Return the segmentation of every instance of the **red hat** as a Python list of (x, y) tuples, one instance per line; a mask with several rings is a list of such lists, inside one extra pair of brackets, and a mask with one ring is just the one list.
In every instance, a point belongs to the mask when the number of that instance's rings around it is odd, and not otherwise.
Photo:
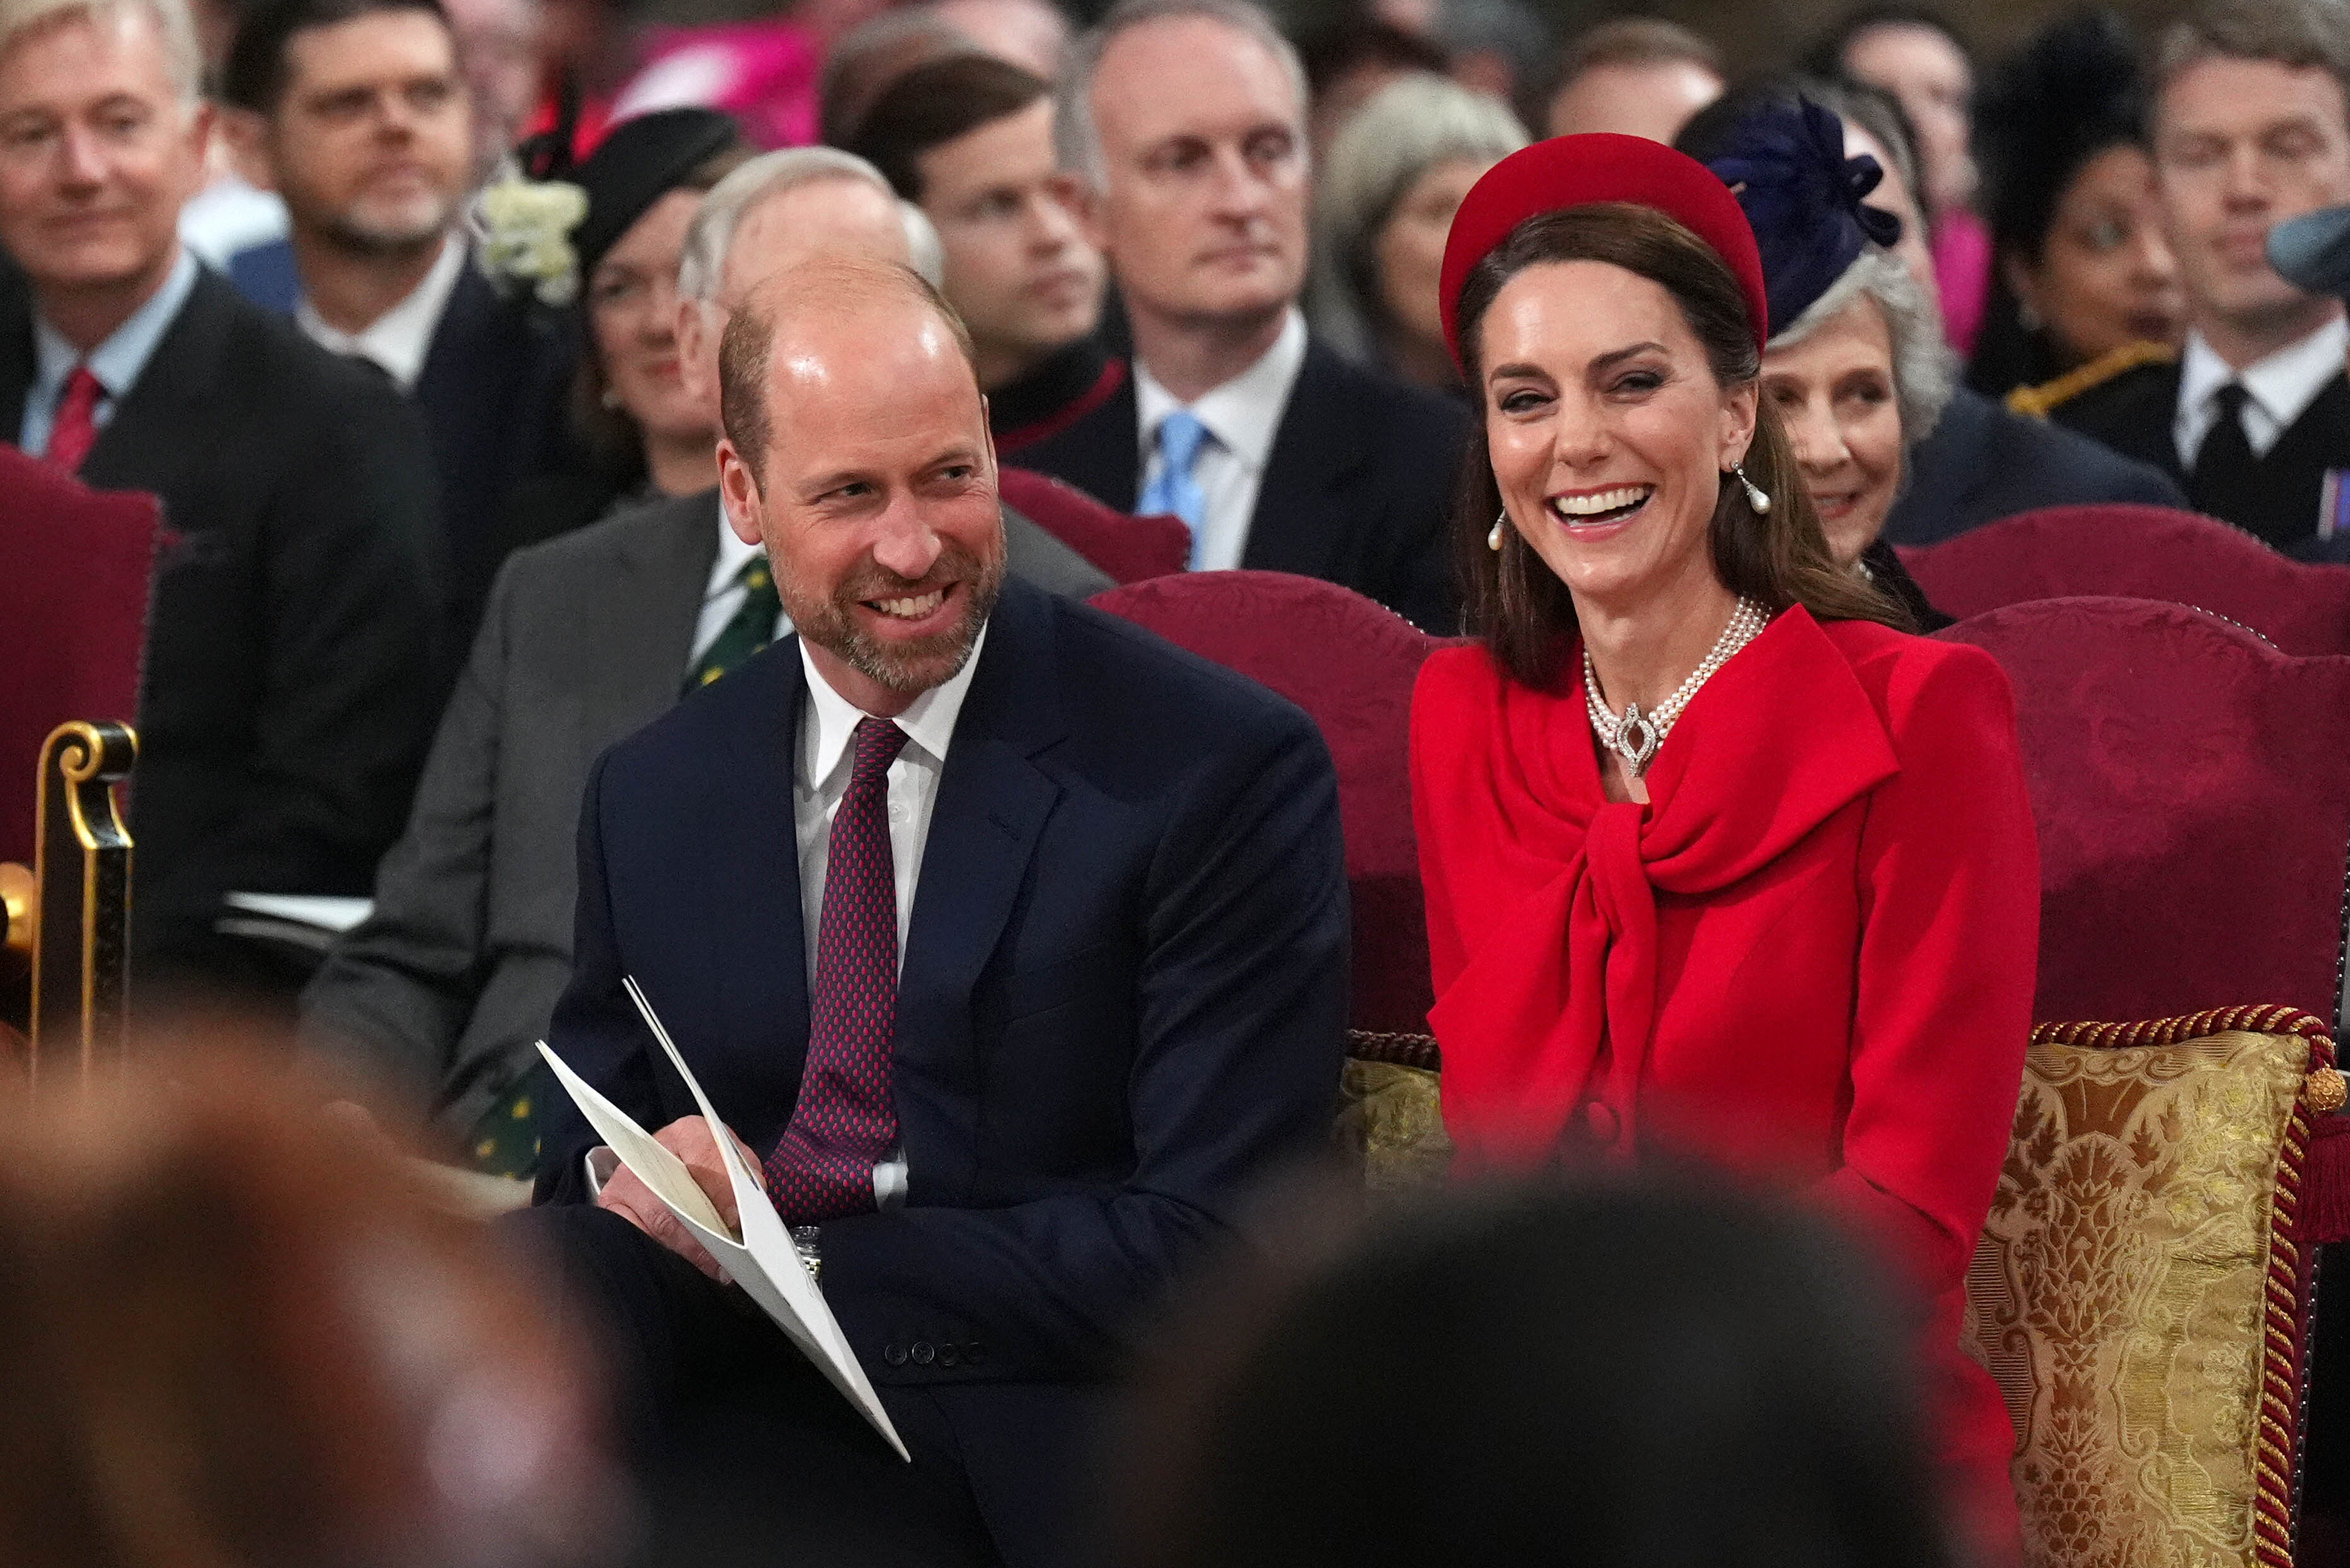
[(1460, 294), (1472, 269), (1529, 217), (1594, 203), (1627, 202), (1651, 207), (1676, 220), (1707, 244), (1729, 267), (1744, 296), (1758, 350), (1768, 342), (1769, 327), (1766, 286), (1756, 242), (1742, 206), (1725, 183), (1705, 165), (1661, 143), (1618, 133), (1586, 133), (1541, 140), (1503, 159), (1479, 179), (1451, 222), (1440, 278), (1440, 302), (1448, 346), (1465, 372), (1456, 317)]

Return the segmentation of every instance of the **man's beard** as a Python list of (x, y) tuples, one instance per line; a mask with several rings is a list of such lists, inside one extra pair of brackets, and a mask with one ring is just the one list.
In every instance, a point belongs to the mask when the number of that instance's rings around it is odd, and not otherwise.
[[(985, 561), (958, 542), (947, 542), (933, 566), (920, 579), (909, 579), (870, 562), (827, 597), (808, 591), (779, 571), (775, 576), (780, 599), (795, 631), (806, 642), (830, 652), (862, 675), (894, 692), (911, 696), (942, 684), (962, 670), (997, 600), (1006, 569), (1001, 546)], [(956, 625), (942, 632), (913, 641), (881, 642), (861, 628), (856, 612), (860, 602), (918, 597), (960, 583), (967, 586), (963, 613)]]
[(439, 244), (455, 214), (456, 202), (442, 202), (432, 215), (391, 223), (370, 222), (354, 207), (325, 215), (318, 225), (320, 234), (333, 245), (351, 255), (383, 258), (413, 256)]

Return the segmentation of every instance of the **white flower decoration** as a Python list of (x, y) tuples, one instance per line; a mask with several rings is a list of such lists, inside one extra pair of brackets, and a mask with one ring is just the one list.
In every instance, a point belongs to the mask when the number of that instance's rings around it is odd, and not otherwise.
[(494, 283), (527, 285), (544, 305), (558, 307), (571, 304), (579, 291), (578, 259), (569, 236), (588, 213), (588, 198), (582, 186), (560, 181), (533, 182), (510, 170), (481, 191), (473, 206), (473, 223), (479, 244), (479, 266)]

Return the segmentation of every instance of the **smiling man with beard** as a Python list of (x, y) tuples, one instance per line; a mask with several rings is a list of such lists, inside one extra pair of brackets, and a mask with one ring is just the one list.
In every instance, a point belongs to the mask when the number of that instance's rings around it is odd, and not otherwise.
[(1067, 1527), (1091, 1505), (1086, 1477), (1114, 1376), (1173, 1278), (1235, 1234), (1247, 1193), (1276, 1168), (1327, 1141), (1347, 995), (1347, 898), (1332, 762), (1311, 721), (1272, 693), (1109, 617), (1006, 576), (994, 456), (965, 330), (933, 289), (902, 266), (825, 260), (770, 276), (734, 307), (721, 343), (723, 494), (734, 532), (763, 543), (796, 631), (600, 758), (582, 806), (575, 971), (549, 1032), (556, 1052), (683, 1158), (730, 1214), (712, 1129), (653, 1047), (621, 984), (638, 981), (819, 1269), (820, 1286), (914, 1458), (902, 1465), (782, 1335), (741, 1297), (567, 1104), (546, 1127), (538, 1208), (518, 1223), (551, 1250), (617, 1349), (618, 1397), (671, 1558), (772, 1540), (812, 1562), (1043, 1564), (1092, 1561)]

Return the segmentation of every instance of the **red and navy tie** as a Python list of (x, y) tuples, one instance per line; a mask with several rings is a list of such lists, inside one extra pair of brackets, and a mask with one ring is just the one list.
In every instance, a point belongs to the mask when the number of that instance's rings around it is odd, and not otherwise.
[(807, 1223), (874, 1209), (873, 1170), (896, 1147), (897, 1128), (891, 1094), (890, 1054), (899, 968), (894, 864), (888, 827), (887, 774), (908, 738), (891, 721), (868, 717), (855, 730), (851, 778), (833, 818), (820, 916), (809, 1043), (798, 1097), (791, 1120), (766, 1164), (767, 1186), (786, 1223)]

